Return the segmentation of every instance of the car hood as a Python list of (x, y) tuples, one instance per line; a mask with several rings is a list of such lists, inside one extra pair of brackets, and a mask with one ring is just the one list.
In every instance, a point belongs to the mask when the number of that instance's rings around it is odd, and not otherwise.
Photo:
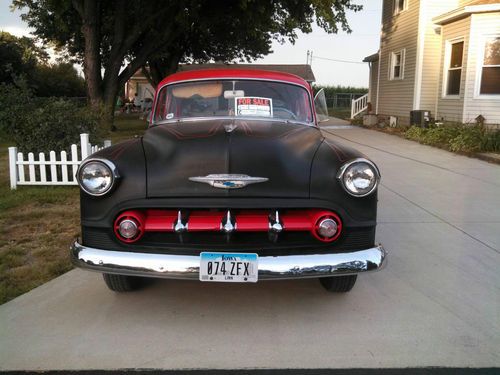
[[(320, 131), (315, 127), (292, 123), (259, 120), (255, 121), (229, 119), (225, 120), (190, 121), (179, 122), (160, 125), (150, 128), (143, 137), (143, 144), (146, 158), (147, 176), (147, 197), (178, 197), (185, 196), (218, 197), (230, 196), (245, 197), (309, 197), (311, 167), (315, 154), (323, 139)], [(268, 179), (267, 181), (253, 184), (237, 189), (217, 188), (205, 183), (192, 181), (191, 177), (203, 177), (212, 174), (240, 174)]]

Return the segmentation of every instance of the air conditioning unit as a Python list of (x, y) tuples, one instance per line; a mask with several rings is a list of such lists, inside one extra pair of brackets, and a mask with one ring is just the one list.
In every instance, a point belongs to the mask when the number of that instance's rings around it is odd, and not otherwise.
[(410, 111), (410, 125), (414, 125), (422, 127), (427, 127), (429, 124), (431, 120), (431, 112), (427, 110), (414, 110)]

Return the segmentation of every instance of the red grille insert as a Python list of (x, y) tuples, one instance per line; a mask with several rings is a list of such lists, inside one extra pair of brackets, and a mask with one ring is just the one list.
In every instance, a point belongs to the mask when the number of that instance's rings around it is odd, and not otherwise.
[(221, 222), (225, 212), (203, 211), (194, 211), (189, 214), (189, 219), (187, 220), (189, 232), (200, 231), (220, 231)]
[[(342, 229), (342, 222), (339, 216), (332, 211), (321, 209), (290, 209), (281, 211), (269, 210), (245, 210), (231, 209), (229, 216), (227, 210), (171, 210), (153, 209), (141, 210), (137, 209), (123, 212), (117, 217), (114, 223), (115, 234), (122, 242), (131, 243), (139, 240), (145, 232), (176, 232), (176, 224), (180, 231), (197, 232), (220, 232), (224, 223), (230, 218), (234, 227), (234, 232), (263, 232), (272, 231), (271, 224), (278, 222), (283, 228), (277, 232), (298, 231), (310, 232), (317, 239), (323, 242), (332, 242), (340, 236)], [(139, 235), (132, 239), (126, 239), (119, 235), (118, 229), (120, 222), (127, 218), (131, 218), (136, 221), (140, 230)], [(317, 231), (319, 222), (326, 218), (331, 218), (337, 223), (338, 227), (337, 233), (331, 238), (326, 238), (319, 235)]]

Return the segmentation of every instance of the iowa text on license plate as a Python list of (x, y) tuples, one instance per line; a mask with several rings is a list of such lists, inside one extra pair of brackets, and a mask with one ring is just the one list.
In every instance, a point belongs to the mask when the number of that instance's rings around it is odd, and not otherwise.
[(209, 252), (202, 252), (200, 255), (200, 275), (199, 277), (201, 281), (224, 282), (257, 282), (258, 278), (258, 255), (254, 253), (231, 253)]

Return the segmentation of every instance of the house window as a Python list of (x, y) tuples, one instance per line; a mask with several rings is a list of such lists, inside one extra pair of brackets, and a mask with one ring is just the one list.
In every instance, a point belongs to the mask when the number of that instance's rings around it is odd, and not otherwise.
[(407, 0), (394, 0), (393, 7), (393, 13), (394, 15), (398, 14), (403, 11), (407, 9)]
[(480, 94), (500, 94), (500, 35), (486, 40), (484, 51), (484, 57), (482, 62), (482, 66), (480, 88)]
[(462, 70), (464, 42), (460, 41), (451, 44), (449, 61), (447, 69), (447, 74), (446, 95), (460, 95), (460, 89)]
[(404, 50), (399, 51), (391, 53), (390, 66), (390, 72), (389, 76), (390, 80), (403, 79), (404, 61)]

